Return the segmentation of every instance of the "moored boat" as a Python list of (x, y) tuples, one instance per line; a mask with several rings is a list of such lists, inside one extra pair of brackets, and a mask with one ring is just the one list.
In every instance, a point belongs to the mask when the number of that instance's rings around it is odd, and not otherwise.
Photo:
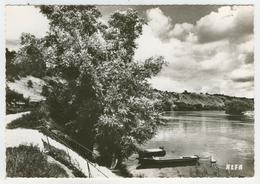
[(147, 158), (139, 158), (140, 167), (170, 167), (179, 166), (196, 165), (198, 163), (199, 159), (200, 158), (196, 155), (192, 156), (188, 156), (179, 158), (169, 159), (161, 158), (157, 157)]
[(139, 158), (145, 158), (158, 157), (162, 157), (166, 155), (166, 152), (163, 147), (159, 147), (161, 148), (153, 149), (147, 149), (140, 151), (139, 152)]

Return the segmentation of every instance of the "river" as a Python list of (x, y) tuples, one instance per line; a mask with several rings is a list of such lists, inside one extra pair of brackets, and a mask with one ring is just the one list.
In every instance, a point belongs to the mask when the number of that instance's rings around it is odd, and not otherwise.
[[(254, 176), (254, 121), (253, 116), (234, 116), (226, 115), (224, 111), (177, 111), (173, 112), (165, 112), (163, 118), (167, 120), (165, 126), (160, 127), (155, 137), (145, 144), (143, 148), (157, 148), (163, 145), (167, 153), (165, 157), (174, 158), (181, 156), (198, 155), (201, 157), (213, 156), (216, 161), (217, 159), (217, 166), (221, 169), (225, 170), (227, 165), (226, 164), (236, 165), (234, 164), (242, 165), (243, 169), (243, 176)], [(173, 173), (175, 168), (163, 168), (162, 169), (153, 169), (148, 171), (154, 174), (159, 170), (160, 170), (160, 176), (165, 177), (171, 177), (170, 171)], [(147, 171), (139, 172), (148, 177), (153, 175), (146, 175)]]

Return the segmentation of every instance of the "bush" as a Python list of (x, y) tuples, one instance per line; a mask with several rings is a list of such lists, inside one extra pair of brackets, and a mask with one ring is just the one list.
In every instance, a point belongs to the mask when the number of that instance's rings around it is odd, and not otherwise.
[(6, 87), (6, 104), (9, 105), (17, 103), (29, 103), (29, 99), (27, 98), (23, 98), (25, 97), (21, 94), (17, 93), (18, 92), (11, 90), (7, 85)]
[(7, 148), (6, 151), (6, 167), (7, 177), (68, 177), (68, 175), (64, 169), (60, 166), (57, 164), (53, 163), (49, 163), (47, 160), (47, 156), (42, 152), (41, 152), (37, 146), (29, 145), (31, 146), (23, 145), (18, 146), (20, 147)]
[(21, 94), (17, 93), (18, 92), (11, 90), (7, 85), (6, 87), (6, 113), (8, 114), (12, 113), (16, 113), (21, 112), (30, 107), (30, 99), (28, 98), (23, 98), (25, 97)]
[(47, 85), (45, 85), (42, 87), (42, 91), (41, 94), (46, 97), (48, 96), (50, 92), (49, 93), (49, 89)]
[(242, 115), (243, 113), (244, 112), (251, 109), (249, 104), (248, 104), (245, 102), (238, 100), (234, 100), (225, 104), (226, 109), (225, 110), (226, 114), (238, 115)]
[(46, 117), (45, 113), (37, 109), (37, 110), (32, 111), (30, 114), (26, 114), (24, 115), (20, 118), (15, 120), (8, 124), (7, 124), (6, 128), (10, 129), (21, 128), (36, 129), (40, 126), (44, 124), (44, 120)]
[(27, 84), (28, 88), (33, 88), (33, 84), (31, 80), (28, 80)]

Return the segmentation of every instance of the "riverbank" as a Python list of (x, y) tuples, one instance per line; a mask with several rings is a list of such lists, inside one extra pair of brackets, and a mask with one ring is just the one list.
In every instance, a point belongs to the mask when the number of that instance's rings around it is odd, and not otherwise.
[[(165, 158), (178, 158), (184, 155), (192, 155), (196, 154), (203, 158), (213, 156), (217, 161), (216, 166), (211, 166), (209, 159), (200, 159), (200, 165), (195, 166), (156, 168), (138, 169), (138, 165), (137, 154), (133, 154), (126, 160), (115, 170), (110, 170), (104, 167), (98, 166), (103, 171), (110, 177), (250, 177), (254, 175), (253, 144), (254, 139), (252, 133), (254, 129), (253, 120), (241, 118), (231, 118), (223, 112), (215, 111), (196, 112), (168, 112), (165, 116), (168, 122), (161, 127), (155, 137), (142, 147), (143, 149), (152, 148), (157, 148), (164, 145), (166, 152)], [(17, 128), (13, 129), (6, 129), (6, 147), (13, 147), (18, 146), (21, 144), (32, 143), (39, 146), (40, 150), (44, 150), (43, 140), (48, 143), (46, 136), (37, 130)], [(67, 147), (49, 137), (50, 144), (68, 153), (70, 157), (77, 161), (80, 169), (88, 176), (88, 170), (86, 160), (76, 153)], [(243, 170), (236, 170), (232, 171), (226, 170), (226, 163), (243, 165)], [(6, 123), (9, 123), (16, 119), (21, 117), (24, 113), (19, 113), (6, 116)], [(92, 177), (105, 177), (103, 176), (97, 176), (93, 173)], [(95, 170), (95, 168), (91, 166), (91, 170)], [(98, 174), (98, 171), (93, 171), (94, 173)], [(246, 132), (242, 136), (241, 132)]]
[[(76, 167), (83, 172), (86, 176), (90, 176), (94, 178), (105, 177), (113, 178), (118, 177), (117, 175), (111, 172), (108, 168), (100, 166), (94, 163), (92, 163), (86, 160), (77, 153), (64, 145), (60, 143), (49, 137), (48, 137), (37, 130), (27, 129), (21, 128), (17, 128), (15, 129), (6, 129), (5, 132), (5, 144), (8, 149), (8, 147), (10, 148), (17, 147), (20, 145), (36, 145), (39, 149), (39, 150), (44, 152), (46, 151), (45, 149), (44, 142), (47, 142), (52, 146), (60, 150), (63, 150), (67, 155), (68, 153), (69, 157), (73, 162)], [(17, 114), (7, 115), (6, 118), (6, 122), (4, 123), (8, 124), (12, 122), (12, 121), (16, 119), (21, 118), (24, 113), (19, 113)], [(57, 162), (59, 162), (58, 159)]]
[[(146, 144), (142, 145), (142, 149), (157, 148), (163, 145), (166, 152), (165, 158), (178, 158), (182, 156), (198, 155), (201, 157), (199, 166), (172, 167), (162, 168), (138, 169), (137, 153), (128, 158), (124, 163), (126, 165), (128, 172), (132, 174), (135, 177), (250, 177), (254, 176), (254, 116), (232, 116), (228, 115), (223, 111), (172, 111), (164, 114), (165, 125), (161, 126), (153, 139), (149, 140)], [(227, 165), (237, 165), (242, 166), (241, 170), (233, 168), (233, 170), (226, 170)], [(216, 160), (216, 167), (212, 167), (210, 164), (209, 159), (202, 159), (204, 158), (208, 158), (211, 156)]]
[(139, 164), (137, 158), (138, 158), (138, 154), (134, 154), (131, 156), (126, 160), (123, 163), (126, 167), (127, 172), (133, 177), (139, 177), (143, 178), (158, 177), (158, 178), (162, 177), (166, 178), (179, 177), (245, 177), (244, 173), (240, 170), (232, 171), (233, 170), (228, 170), (221, 168), (216, 164), (211, 164), (209, 158), (200, 160), (198, 165), (192, 166), (185, 166), (158, 168), (152, 168), (138, 169)]

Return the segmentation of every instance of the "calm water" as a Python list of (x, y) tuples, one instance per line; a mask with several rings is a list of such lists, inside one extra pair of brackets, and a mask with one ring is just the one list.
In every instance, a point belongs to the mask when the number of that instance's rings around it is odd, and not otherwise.
[(184, 112), (178, 111), (180, 112), (166, 112), (163, 118), (167, 119), (167, 125), (160, 128), (156, 136), (145, 145), (145, 148), (153, 148), (161, 146), (164, 146), (167, 152), (166, 157), (177, 157), (185, 155), (187, 156), (196, 154), (203, 157), (213, 156), (217, 161), (218, 168), (226, 168), (226, 163), (235, 164), (243, 164), (243, 170), (246, 176), (252, 176), (254, 173), (254, 121), (253, 116), (229, 116), (224, 113), (226, 112), (218, 111), (194, 111)]

